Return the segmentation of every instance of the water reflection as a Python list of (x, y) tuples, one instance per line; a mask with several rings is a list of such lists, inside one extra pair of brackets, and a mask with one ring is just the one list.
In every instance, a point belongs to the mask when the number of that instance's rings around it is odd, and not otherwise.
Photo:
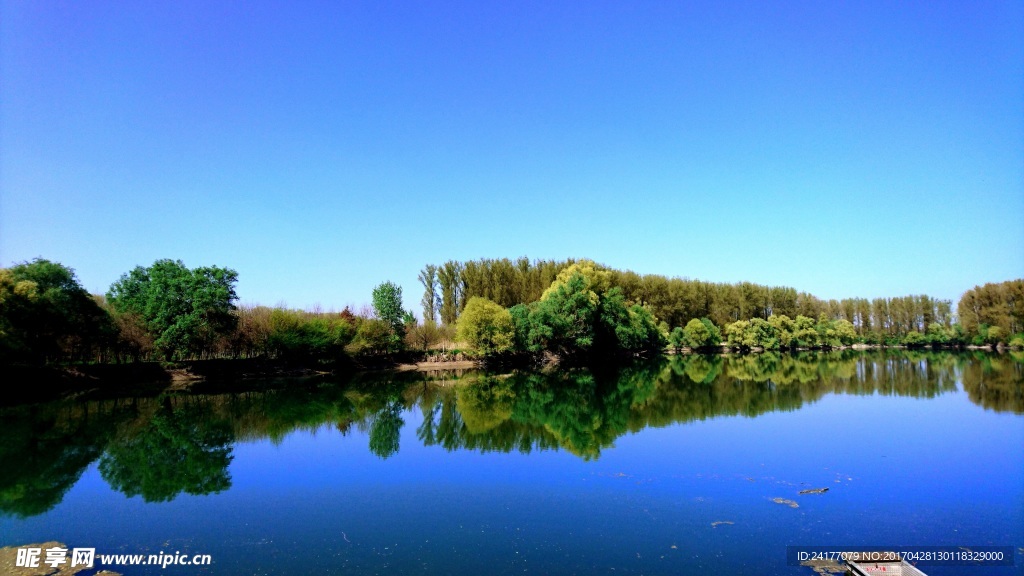
[(130, 497), (140, 495), (146, 502), (160, 502), (173, 500), (180, 493), (201, 495), (220, 492), (229, 488), (231, 484), (227, 468), (231, 460), (231, 444), (234, 439), (231, 423), (227, 418), (214, 412), (206, 403), (189, 398), (175, 406), (169, 397), (164, 397), (162, 403), (140, 428), (133, 426), (134, 422), (126, 423), (128, 430), (116, 436), (108, 445), (99, 462), (99, 470), (103, 478), (114, 488)]
[(562, 450), (593, 460), (624, 434), (648, 428), (725, 416), (755, 417), (768, 412), (795, 410), (828, 394), (876, 394), (926, 398), (956, 391), (959, 381), (971, 402), (990, 410), (1024, 414), (1024, 355), (957, 354), (937, 352), (846, 352), (829, 354), (721, 356), (683, 356), (611, 370), (564, 370), (502, 374), (465, 373), (363, 375), (342, 385), (324, 384), (259, 392), (163, 395), (159, 397), (53, 403), (0, 410), (3, 426), (0, 435), (0, 513), (21, 517), (36, 516), (56, 506), (89, 465), (97, 461), (102, 478), (114, 489), (149, 502), (171, 501), (181, 494), (203, 495), (230, 489), (229, 467), (234, 441), (264, 439), (278, 442), (294, 431), (331, 426), (347, 435), (354, 427), (367, 435), (370, 452), (384, 459), (397, 453), (407, 410), (419, 410), (423, 417), (414, 434), (423, 445), (484, 452)]
[[(60, 502), (66, 493), (78, 480), (84, 470), (103, 453), (104, 448), (114, 434), (116, 419), (105, 419), (91, 413), (88, 406), (78, 407), (51, 404), (44, 406), (26, 406), (2, 410), (0, 416), (3, 426), (0, 430), (0, 467), (4, 472), (0, 477), (0, 513), (22, 517), (28, 517), (46, 512)], [(113, 411), (108, 411), (108, 416), (114, 417)]]
[(369, 432), (369, 448), (372, 453), (382, 458), (386, 458), (398, 452), (399, 448), (400, 434), (404, 421), (401, 416), (404, 408), (398, 398), (390, 398), (383, 409), (373, 414)]
[(1008, 411), (1018, 414), (1024, 414), (1024, 353), (1016, 352), (1010, 354), (1010, 359), (996, 358), (981, 354), (976, 355), (974, 361), (963, 363), (963, 386), (972, 402), (985, 408), (1001, 412)]

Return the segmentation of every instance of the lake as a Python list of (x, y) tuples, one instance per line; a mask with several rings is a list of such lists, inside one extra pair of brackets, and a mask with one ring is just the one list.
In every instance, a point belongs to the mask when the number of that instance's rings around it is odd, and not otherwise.
[(209, 567), (110, 566), (123, 574), (694, 574), (815, 574), (809, 568), (787, 564), (787, 546), (902, 547), (1012, 546), (1015, 567), (921, 566), (928, 575), (1020, 574), (1024, 556), (1024, 355), (901, 351), (819, 353), (673, 357), (624, 367), (504, 373), (466, 372), (364, 374), (342, 381), (254, 382), (198, 386), (188, 393), (132, 398), (93, 397), (0, 409), (0, 546), (55, 540), (102, 554), (210, 554)]

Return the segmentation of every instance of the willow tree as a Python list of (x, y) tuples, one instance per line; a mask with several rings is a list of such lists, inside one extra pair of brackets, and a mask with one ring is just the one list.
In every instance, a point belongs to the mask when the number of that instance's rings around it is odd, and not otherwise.
[(498, 304), (483, 297), (473, 297), (469, 301), (458, 320), (456, 335), (459, 340), (464, 342), (479, 353), (487, 355), (506, 352), (512, 349), (514, 341), (515, 333), (512, 316), (509, 311)]
[[(528, 335), (517, 335), (517, 341), (527, 340), (530, 351), (545, 350), (567, 356), (623, 351), (636, 352), (654, 350), (663, 345), (663, 339), (656, 317), (642, 304), (628, 302), (619, 287), (613, 285), (611, 272), (590, 261), (579, 261), (562, 270), (541, 297), (540, 302), (529, 308), (526, 325)], [(517, 327), (522, 330), (522, 308), (514, 312)]]

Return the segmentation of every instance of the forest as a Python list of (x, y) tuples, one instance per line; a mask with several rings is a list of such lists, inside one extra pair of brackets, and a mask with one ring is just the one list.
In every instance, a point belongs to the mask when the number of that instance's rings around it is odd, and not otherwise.
[(963, 294), (954, 310), (952, 302), (923, 295), (825, 300), (793, 288), (749, 283), (726, 284), (616, 270), (588, 260), (485, 259), (425, 266), (420, 273), (421, 317), (403, 308), (402, 287), (386, 280), (371, 293), (372, 305), (359, 311), (299, 310), (265, 306), (237, 307), (236, 271), (216, 266), (189, 269), (181, 261), (161, 260), (125, 273), (103, 295), (87, 293), (71, 268), (59, 263), (39, 258), (0, 270), (0, 363), (26, 365), (259, 358), (296, 365), (336, 365), (390, 357), (551, 358), (589, 359), (727, 348), (739, 351), (826, 349), (862, 344), (916, 347), (1004, 346), (1024, 348), (1024, 279), (973, 287)]

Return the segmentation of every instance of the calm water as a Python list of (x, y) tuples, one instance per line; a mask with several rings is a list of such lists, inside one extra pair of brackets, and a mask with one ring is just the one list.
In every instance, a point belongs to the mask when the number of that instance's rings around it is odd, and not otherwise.
[[(404, 374), (251, 392), (207, 391), (150, 398), (99, 399), (0, 409), (0, 546), (56, 540), (99, 552), (212, 554), (214, 564), (206, 569), (114, 567), (125, 574), (684, 574), (708, 569), (723, 574), (810, 574), (810, 569), (786, 565), (786, 546), (1013, 545), (1017, 566), (999, 568), (927, 567), (927, 574), (1021, 574), (1024, 542), (1024, 357), (925, 353), (838, 353), (800, 356), (688, 357), (601, 372)], [(824, 487), (827, 494), (799, 495), (799, 490)], [(799, 507), (776, 503), (774, 497), (794, 501)]]

